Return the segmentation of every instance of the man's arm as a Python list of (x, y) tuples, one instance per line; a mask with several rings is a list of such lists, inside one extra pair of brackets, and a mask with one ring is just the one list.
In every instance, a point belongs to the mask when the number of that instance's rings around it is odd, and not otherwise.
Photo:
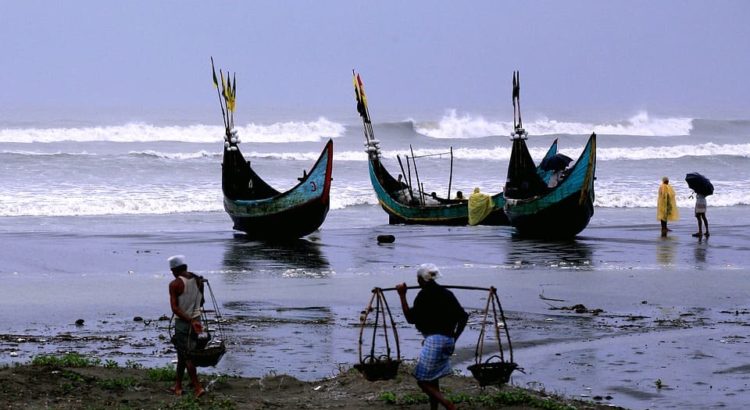
[(466, 312), (459, 304), (460, 311), (459, 314), (459, 318), (456, 327), (454, 338), (456, 340), (458, 339), (464, 330), (467, 324), (469, 315)]
[(413, 324), (412, 311), (408, 305), (406, 298), (407, 287), (405, 283), (400, 284), (396, 285), (396, 290), (399, 295), (402, 309), (405, 317), (408, 323)]
[(464, 330), (467, 324), (469, 315), (465, 310), (460, 304), (453, 294), (451, 294), (455, 308), (456, 322), (456, 327), (454, 333), (454, 339), (457, 340), (460, 336)]

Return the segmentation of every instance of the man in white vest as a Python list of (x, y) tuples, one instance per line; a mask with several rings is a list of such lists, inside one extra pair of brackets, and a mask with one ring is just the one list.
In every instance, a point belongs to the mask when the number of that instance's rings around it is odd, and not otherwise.
[(172, 341), (177, 351), (178, 357), (175, 386), (171, 389), (178, 397), (183, 393), (182, 382), (183, 375), (186, 368), (191, 380), (196, 398), (205, 394), (205, 390), (198, 379), (196, 367), (186, 352), (196, 349), (198, 336), (203, 331), (200, 319), (201, 311), (204, 301), (203, 295), (204, 287), (202, 277), (189, 272), (183, 255), (175, 255), (168, 259), (171, 271), (175, 278), (169, 285), (170, 303), (172, 312), (175, 316), (175, 333)]

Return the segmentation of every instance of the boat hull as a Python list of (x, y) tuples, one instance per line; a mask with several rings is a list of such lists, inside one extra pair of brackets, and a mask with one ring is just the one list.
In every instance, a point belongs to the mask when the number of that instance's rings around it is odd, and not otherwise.
[[(395, 199), (386, 188), (386, 184), (391, 185), (399, 183), (387, 172), (378, 159), (369, 159), (369, 165), (370, 179), (380, 205), (389, 216), (389, 224), (411, 224), (459, 226), (468, 224), (468, 208), (467, 201), (457, 201), (441, 205), (431, 206), (407, 205)], [(505, 202), (502, 193), (490, 197), (493, 203), (493, 210), (488, 217), (483, 220), (479, 225), (508, 225), (508, 220), (504, 213), (503, 208)]]
[(517, 200), (507, 197), (504, 209), (511, 225), (519, 236), (544, 239), (568, 239), (574, 237), (585, 229), (594, 213), (594, 202), (595, 198), (594, 187), (596, 159), (596, 136), (592, 135), (578, 160), (571, 170), (568, 176), (558, 186), (542, 196), (529, 199)]
[(327, 215), (330, 204), (330, 190), (332, 167), (332, 141), (329, 140), (317, 162), (296, 186), (285, 192), (266, 198), (243, 199), (239, 198), (230, 198), (225, 191), (224, 200), (224, 208), (234, 223), (234, 229), (243, 232), (250, 238), (279, 240), (286, 239), (296, 239), (314, 232), (321, 226)]

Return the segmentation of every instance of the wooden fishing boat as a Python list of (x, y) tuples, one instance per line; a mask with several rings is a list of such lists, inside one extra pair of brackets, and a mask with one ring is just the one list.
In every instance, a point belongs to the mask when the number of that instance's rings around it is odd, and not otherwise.
[[(413, 161), (418, 157), (406, 157), (408, 172), (401, 171), (402, 178), (394, 178), (382, 163), (379, 141), (375, 139), (361, 77), (355, 73), (353, 78), (358, 112), (362, 118), (368, 158), (370, 179), (379, 203), (388, 215), (390, 224), (467, 225), (469, 220), (468, 196), (464, 198), (451, 197), (450, 182), (447, 197), (428, 194), (420, 182), (416, 165)], [(490, 197), (491, 210), (487, 216), (478, 223), (484, 225), (507, 225), (508, 221), (503, 210), (505, 201), (501, 192)], [(417, 184), (412, 184), (411, 174), (412, 168), (413, 164)], [(399, 157), (399, 163), (404, 167)]]
[[(222, 166), (222, 185), (224, 208), (234, 223), (233, 229), (244, 232), (251, 238), (275, 240), (286, 240), (299, 238), (315, 231), (322, 225), (329, 210), (333, 152), (333, 142), (329, 140), (317, 161), (309, 171), (304, 173), (295, 186), (287, 191), (281, 192), (273, 188), (259, 176), (243, 156), (238, 146), (239, 140), (233, 124), (234, 101), (236, 94), (236, 81), (224, 83), (224, 77), (220, 70), (222, 81), (222, 91), (219, 98), (226, 130)], [(218, 91), (218, 84), (214, 70), (214, 83)]]
[(314, 232), (322, 225), (328, 212), (330, 203), (329, 197), (330, 191), (332, 167), (333, 143), (329, 140), (319, 158), (310, 171), (305, 173), (297, 185), (285, 192), (277, 191), (259, 177), (242, 155), (239, 149), (229, 151), (229, 148), (239, 148), (235, 145), (225, 146), (222, 168), (222, 188), (224, 196), (224, 208), (234, 222), (234, 229), (241, 231), (254, 238), (277, 239), (296, 239)]
[(553, 239), (573, 238), (587, 226), (594, 212), (594, 187), (596, 160), (596, 135), (592, 134), (578, 159), (573, 166), (561, 172), (562, 178), (555, 186), (550, 187), (546, 180), (538, 173), (525, 142), (528, 136), (522, 125), (520, 111), (519, 93), (520, 85), (517, 73), (514, 73), (513, 101), (514, 105), (514, 132), (512, 136), (513, 144), (506, 185), (504, 191), (506, 201), (504, 209), (510, 223), (520, 236)]

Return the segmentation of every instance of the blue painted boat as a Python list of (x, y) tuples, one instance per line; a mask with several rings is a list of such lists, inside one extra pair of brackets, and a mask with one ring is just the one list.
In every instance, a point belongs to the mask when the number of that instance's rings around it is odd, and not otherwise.
[[(554, 184), (549, 183), (552, 176), (540, 172), (540, 168), (536, 167), (526, 145), (527, 133), (523, 128), (520, 113), (519, 91), (520, 83), (515, 72), (513, 79), (514, 126), (513, 144), (504, 193), (506, 201), (504, 209), (511, 225), (520, 236), (548, 239), (566, 239), (573, 238), (587, 226), (594, 212), (594, 186), (596, 162), (596, 134), (592, 134), (575, 164), (557, 175)], [(554, 145), (556, 150), (557, 140)]]
[(231, 143), (225, 147), (222, 168), (222, 188), (224, 196), (224, 208), (234, 222), (234, 229), (245, 232), (248, 237), (263, 239), (296, 239), (314, 232), (322, 225), (328, 212), (330, 203), (329, 199), (332, 169), (333, 141), (329, 140), (316, 163), (309, 172), (305, 172), (297, 185), (285, 192), (280, 192), (274, 189), (261, 178), (244, 158), (236, 145)]
[[(379, 203), (388, 215), (390, 224), (463, 225), (467, 225), (469, 212), (467, 199), (455, 198), (445, 198), (426, 194), (417, 183), (416, 187), (392, 176), (382, 163), (379, 141), (375, 139), (363, 85), (358, 74), (354, 73), (353, 79), (358, 111), (363, 120), (368, 158), (370, 179)], [(491, 196), (492, 209), (488, 216), (478, 224), (485, 225), (507, 225), (508, 221), (504, 214), (503, 207), (505, 202), (502, 192)]]
[[(586, 227), (594, 213), (594, 201), (595, 197), (594, 186), (596, 162), (596, 135), (592, 134), (579, 158), (559, 184), (553, 188), (547, 188), (532, 196), (513, 198), (506, 189), (506, 201), (504, 209), (510, 223), (520, 236), (549, 239), (564, 239), (573, 238)], [(522, 139), (520, 143), (525, 147), (525, 143)]]
[(212, 58), (213, 83), (218, 93), (225, 131), (225, 136), (222, 167), (222, 185), (224, 208), (234, 223), (234, 229), (244, 232), (248, 238), (270, 240), (292, 240), (310, 234), (319, 228), (326, 218), (330, 204), (330, 190), (332, 169), (333, 143), (329, 140), (317, 161), (309, 171), (305, 172), (294, 187), (285, 192), (281, 192), (273, 188), (260, 177), (245, 159), (238, 146), (240, 141), (234, 128), (234, 118), (237, 78), (219, 70), (221, 81), (221, 91)]

